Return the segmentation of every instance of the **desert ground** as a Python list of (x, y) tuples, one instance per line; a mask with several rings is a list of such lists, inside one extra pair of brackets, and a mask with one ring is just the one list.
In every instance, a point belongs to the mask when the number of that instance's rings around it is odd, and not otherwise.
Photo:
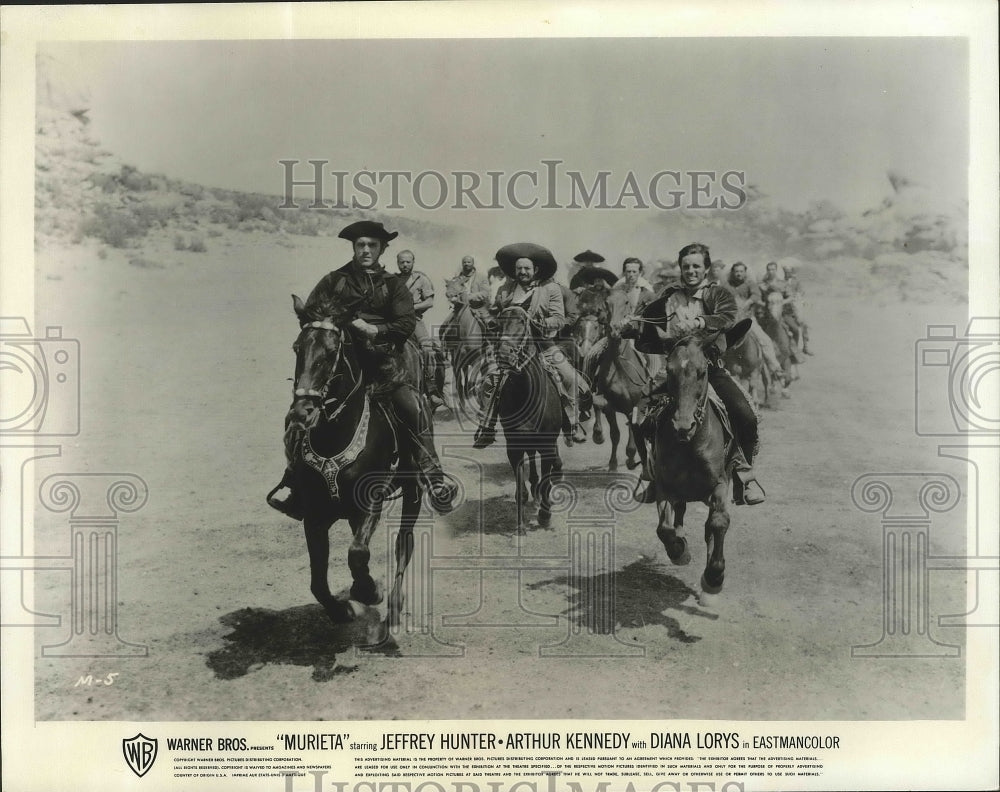
[[(513, 490), (502, 442), (484, 451), (472, 450), (470, 424), (439, 410), (435, 428), (444, 466), (464, 482), (463, 502), (448, 516), (423, 515), (403, 627), (377, 647), (361, 647), (375, 614), (347, 627), (330, 624), (308, 590), (308, 557), (301, 527), (266, 506), (263, 496), (282, 473), (281, 426), (289, 400), (296, 329), (289, 294), (304, 294), (329, 269), (347, 259), (338, 240), (233, 231), (210, 238), (207, 253), (172, 249), (169, 235), (152, 235), (141, 252), (103, 248), (94, 240), (44, 243), (36, 254), (36, 330), (54, 324), (80, 343), (80, 434), (62, 443), (62, 455), (33, 462), (35, 484), (55, 473), (133, 473), (148, 485), (148, 504), (119, 518), (117, 566), (118, 633), (122, 640), (148, 647), (147, 657), (95, 658), (41, 657), (41, 648), (66, 640), (71, 607), (69, 570), (36, 573), (35, 609), (61, 616), (61, 626), (36, 629), (35, 717), (40, 720), (286, 720), (563, 718), (817, 720), (959, 719), (964, 716), (965, 658), (851, 657), (851, 646), (877, 643), (883, 631), (883, 540), (879, 514), (863, 513), (851, 500), (852, 483), (865, 473), (947, 473), (965, 485), (966, 463), (938, 457), (935, 441), (914, 433), (914, 345), (930, 324), (966, 324), (967, 308), (952, 300), (901, 300), (897, 291), (811, 292), (808, 313), (815, 347), (788, 399), (764, 412), (758, 473), (769, 497), (760, 507), (735, 507), (726, 545), (727, 577), (720, 594), (702, 593), (704, 506), (690, 506), (687, 519), (691, 564), (673, 566), (655, 535), (656, 510), (621, 497), (634, 474), (606, 472), (608, 445), (561, 446), (568, 485), (550, 528), (515, 531)], [(929, 632), (938, 642), (964, 647), (964, 629), (938, 625), (939, 615), (965, 612), (965, 573), (935, 570), (929, 574)], [(965, 498), (952, 511), (932, 515), (930, 555), (965, 554)], [(34, 553), (68, 554), (68, 519), (35, 503)], [(332, 527), (331, 585), (336, 592), (349, 584), (346, 523)], [(391, 509), (373, 539), (373, 570), (385, 581), (398, 513)], [(75, 686), (82, 674), (119, 673), (112, 687)], [(570, 560), (577, 539), (584, 555)]]

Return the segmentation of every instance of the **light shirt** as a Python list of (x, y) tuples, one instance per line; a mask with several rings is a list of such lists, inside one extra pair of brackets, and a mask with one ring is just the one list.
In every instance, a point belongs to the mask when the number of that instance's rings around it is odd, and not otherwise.
[(667, 334), (672, 338), (684, 335), (676, 329), (676, 322), (681, 319), (689, 321), (705, 314), (703, 299), (703, 294), (708, 284), (703, 281), (694, 293), (689, 295), (686, 291), (679, 289), (670, 294), (666, 301), (665, 312), (668, 317), (674, 315), (667, 323)]

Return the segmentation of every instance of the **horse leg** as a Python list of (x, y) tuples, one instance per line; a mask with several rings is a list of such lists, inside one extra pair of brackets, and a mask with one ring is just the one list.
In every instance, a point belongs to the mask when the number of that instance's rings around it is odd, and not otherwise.
[(329, 531), (332, 521), (326, 519), (318, 520), (307, 516), (304, 522), (304, 529), (310, 561), (310, 588), (313, 595), (326, 612), (331, 621), (338, 624), (352, 620), (353, 613), (347, 604), (335, 599), (329, 588), (328, 579), (329, 549)]
[(539, 506), (537, 517), (539, 526), (548, 526), (551, 522), (551, 492), (554, 476), (561, 474), (561, 463), (558, 459), (558, 448), (554, 445), (539, 452), (541, 471), (541, 479), (538, 498)]
[(528, 478), (530, 486), (531, 499), (537, 502), (539, 498), (539, 471), (536, 462), (536, 452), (528, 452), (526, 455), (529, 467), (529, 471)]
[(351, 598), (366, 605), (373, 605), (382, 601), (382, 593), (370, 574), (369, 567), (370, 554), (369, 543), (378, 523), (382, 508), (382, 503), (380, 499), (367, 510), (355, 512), (349, 518), (353, 534), (352, 542), (348, 552), (348, 564), (352, 574), (353, 582), (350, 592)]
[(607, 407), (607, 404), (603, 397), (599, 397), (595, 392), (593, 398), (593, 412), (594, 418), (592, 432), (592, 439), (595, 444), (599, 445), (605, 442), (603, 427), (601, 420), (601, 415)]
[(515, 494), (517, 531), (520, 533), (525, 533), (524, 509), (524, 505), (528, 498), (527, 489), (524, 482), (524, 472), (522, 463), (523, 459), (523, 451), (508, 447), (507, 453), (509, 462), (515, 474)]
[[(656, 532), (670, 559), (676, 565), (686, 565), (690, 559), (686, 539), (683, 535), (679, 535), (678, 530), (682, 529), (683, 515), (686, 507), (686, 503), (670, 503), (665, 501), (657, 504), (658, 512), (658, 524)], [(673, 510), (673, 524), (671, 524), (671, 514)]]
[(721, 589), (724, 581), (725, 563), (723, 548), (725, 535), (730, 525), (730, 518), (727, 509), (728, 484), (724, 480), (716, 486), (708, 502), (709, 514), (705, 526), (705, 539), (707, 547), (707, 560), (702, 579), (702, 588), (709, 592), (716, 592)]
[(607, 469), (611, 472), (616, 472), (618, 468), (617, 452), (621, 436), (616, 413), (613, 406), (608, 404), (604, 410), (610, 432), (611, 442), (611, 453)]
[(390, 627), (396, 627), (399, 623), (405, 599), (403, 588), (404, 575), (412, 557), (414, 546), (413, 529), (420, 512), (421, 504), (421, 491), (415, 480), (404, 483), (402, 497), (402, 512), (400, 525), (395, 544), (395, 570), (393, 584), (389, 593), (386, 620)]
[(638, 451), (635, 438), (634, 427), (632, 423), (630, 414), (625, 415), (627, 433), (626, 442), (626, 466), (629, 470), (633, 470), (640, 464), (637, 455)]

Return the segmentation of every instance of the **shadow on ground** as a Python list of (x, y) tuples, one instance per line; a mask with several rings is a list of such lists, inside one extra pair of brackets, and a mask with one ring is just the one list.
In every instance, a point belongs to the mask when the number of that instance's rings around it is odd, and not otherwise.
[(226, 646), (208, 653), (207, 664), (219, 679), (236, 679), (266, 664), (311, 666), (313, 681), (326, 681), (339, 675), (352, 673), (357, 670), (357, 665), (338, 662), (338, 654), (353, 654), (354, 647), (361, 647), (368, 651), (390, 655), (398, 654), (398, 648), (390, 635), (375, 646), (367, 646), (367, 638), (378, 622), (378, 613), (374, 608), (356, 621), (342, 625), (333, 625), (320, 605), (310, 604), (280, 611), (258, 608), (243, 608), (220, 617), (220, 622), (233, 631), (223, 637)]
[(697, 599), (697, 593), (681, 581), (665, 573), (655, 559), (643, 558), (617, 571), (588, 576), (577, 575), (561, 576), (531, 584), (529, 588), (536, 589), (548, 586), (566, 586), (570, 587), (569, 606), (564, 612), (576, 625), (596, 634), (610, 634), (621, 628), (663, 627), (670, 638), (689, 644), (701, 640), (700, 636), (691, 635), (681, 628), (675, 618), (665, 615), (664, 611), (677, 610), (711, 619), (718, 619), (717, 615), (684, 604), (691, 599)]

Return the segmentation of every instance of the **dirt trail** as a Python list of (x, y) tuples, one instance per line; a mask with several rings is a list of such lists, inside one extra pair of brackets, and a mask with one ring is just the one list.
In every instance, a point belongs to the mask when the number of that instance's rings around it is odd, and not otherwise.
[[(420, 524), (426, 552), (411, 570), (410, 614), (417, 626), (375, 652), (353, 648), (359, 628), (332, 628), (309, 595), (306, 547), (299, 527), (266, 508), (262, 497), (281, 470), (280, 434), (295, 326), (288, 293), (304, 291), (326, 268), (327, 240), (309, 240), (292, 254), (254, 236), (235, 237), (207, 257), (163, 251), (158, 268), (132, 266), (119, 251), (102, 260), (86, 248), (47, 248), (39, 253), (38, 323), (59, 325), (81, 341), (81, 435), (64, 444), (62, 457), (35, 463), (36, 480), (57, 472), (133, 471), (149, 484), (149, 502), (139, 513), (122, 516), (118, 562), (121, 638), (149, 646), (149, 656), (98, 663), (122, 674), (113, 687), (88, 691), (73, 687), (80, 673), (98, 673), (92, 661), (44, 658), (36, 663), (36, 717), (43, 720), (305, 720), (487, 718), (889, 719), (960, 718), (965, 708), (963, 659), (851, 658), (851, 645), (877, 642), (882, 630), (882, 538), (878, 515), (861, 513), (851, 502), (851, 484), (865, 472), (945, 472), (965, 482), (963, 463), (936, 457), (936, 445), (913, 432), (913, 345), (929, 323), (965, 323), (963, 307), (813, 298), (810, 312), (817, 355), (803, 365), (791, 399), (765, 413), (759, 473), (769, 495), (765, 506), (734, 509), (724, 591), (710, 598), (701, 594), (703, 506), (687, 512), (692, 564), (673, 567), (655, 536), (655, 511), (606, 492), (613, 479), (630, 484), (630, 474), (603, 474), (608, 445), (566, 448), (567, 502), (550, 529), (514, 534), (510, 475), (501, 445), (478, 453), (457, 420), (437, 423), (444, 463), (466, 483), (466, 500), (455, 513)], [(965, 575), (942, 571), (931, 575), (931, 633), (941, 642), (964, 645), (962, 630), (937, 626), (937, 615), (965, 610)], [(964, 552), (964, 502), (932, 523), (931, 552)], [(35, 552), (65, 553), (68, 530), (63, 517), (38, 508)], [(38, 609), (69, 615), (68, 575), (38, 573)], [(335, 526), (334, 590), (347, 584), (345, 525)], [(384, 568), (392, 518), (375, 534), (373, 567)], [(65, 639), (60, 627), (37, 630), (38, 647)], [(620, 509), (613, 522), (608, 501)]]

